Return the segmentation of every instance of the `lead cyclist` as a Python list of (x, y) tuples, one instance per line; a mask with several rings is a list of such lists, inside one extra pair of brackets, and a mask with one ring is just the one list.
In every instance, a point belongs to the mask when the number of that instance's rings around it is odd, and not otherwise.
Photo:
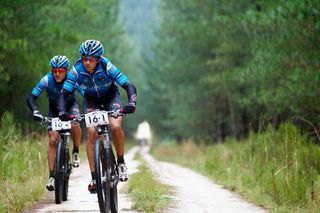
[[(63, 90), (59, 100), (59, 118), (62, 120), (68, 120), (69, 118), (68, 112), (66, 112), (66, 101), (71, 93), (75, 90), (78, 84), (81, 88), (84, 99), (83, 109), (85, 114), (97, 109), (110, 111), (122, 108), (121, 107), (121, 97), (117, 85), (121, 86), (127, 93), (128, 99), (128, 105), (123, 107), (125, 113), (133, 113), (136, 108), (136, 88), (129, 80), (126, 75), (121, 72), (117, 67), (112, 64), (110, 60), (102, 56), (104, 49), (99, 40), (85, 40), (79, 47), (80, 57), (67, 75), (67, 79), (63, 86)], [(122, 126), (122, 117), (115, 118), (111, 117), (109, 119), (109, 124), (114, 144), (116, 149), (119, 177), (120, 181), (127, 181), (128, 177), (127, 167), (124, 160), (124, 152), (125, 136), (121, 126)], [(94, 145), (97, 138), (97, 133), (93, 127), (87, 128), (88, 134), (88, 138), (86, 146), (87, 155), (92, 179), (88, 187), (89, 193), (96, 193), (96, 184), (94, 166)]]

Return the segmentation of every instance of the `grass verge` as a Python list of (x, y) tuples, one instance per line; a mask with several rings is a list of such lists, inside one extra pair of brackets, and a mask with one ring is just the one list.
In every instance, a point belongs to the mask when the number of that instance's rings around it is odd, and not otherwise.
[(190, 141), (179, 145), (175, 143), (163, 143), (153, 148), (152, 152), (157, 158), (161, 160), (174, 162), (191, 168), (209, 177), (228, 188), (240, 194), (256, 204), (264, 206), (274, 212), (318, 212), (320, 204), (320, 146), (313, 144), (300, 134), (296, 128), (289, 124), (282, 126), (277, 130), (270, 128), (262, 134), (251, 134), (247, 140), (243, 141), (228, 140), (223, 144), (207, 145), (196, 145)]
[[(137, 211), (148, 212), (158, 212), (169, 205), (171, 200), (170, 195), (170, 190), (169, 186), (164, 185), (160, 183), (155, 179), (154, 174), (150, 171), (141, 159), (142, 164), (138, 167), (139, 171), (131, 176), (129, 181), (127, 190), (129, 194), (133, 201), (133, 209)], [(142, 159), (140, 157), (137, 158)]]
[(29, 138), (23, 138), (20, 131), (13, 122), (13, 117), (9, 114), (5, 114), (1, 121), (0, 138), (0, 207), (0, 212), (20, 212), (24, 209), (40, 199), (44, 191), (44, 187), (47, 175), (46, 143), (35, 142), (36, 140)]

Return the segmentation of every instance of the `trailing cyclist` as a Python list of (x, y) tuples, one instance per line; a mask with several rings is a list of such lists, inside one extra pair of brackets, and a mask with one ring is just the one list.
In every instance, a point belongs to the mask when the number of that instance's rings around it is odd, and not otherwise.
[[(126, 75), (121, 72), (117, 67), (112, 64), (110, 60), (102, 56), (104, 49), (100, 41), (94, 40), (86, 40), (81, 44), (79, 49), (81, 56), (71, 69), (67, 76), (67, 80), (64, 84), (62, 93), (59, 102), (59, 116), (61, 120), (68, 120), (69, 116), (66, 110), (66, 101), (71, 93), (74, 91), (77, 84), (80, 86), (83, 91), (84, 101), (84, 113), (90, 112), (96, 109), (105, 110), (115, 110), (121, 108), (121, 99), (119, 90), (115, 83), (121, 86), (127, 92), (128, 98), (128, 105), (124, 106), (125, 113), (131, 113), (135, 111), (136, 107), (136, 88), (128, 79)], [(127, 168), (124, 159), (124, 152), (125, 136), (121, 126), (122, 122), (122, 117), (117, 118), (109, 117), (109, 124), (117, 154), (117, 160), (119, 171), (119, 177), (120, 181), (126, 181), (128, 178)], [(87, 189), (92, 193), (96, 193), (96, 184), (94, 166), (94, 147), (97, 136), (94, 126), (87, 128), (88, 134), (88, 139), (86, 148), (92, 179)]]
[[(49, 64), (51, 68), (51, 71), (47, 73), (33, 89), (29, 96), (27, 100), (28, 105), (33, 114), (33, 119), (38, 120), (41, 114), (36, 103), (36, 99), (41, 95), (43, 91), (46, 91), (48, 95), (49, 108), (48, 111), (48, 117), (58, 117), (59, 110), (58, 109), (58, 100), (64, 83), (66, 79), (67, 69), (70, 64), (67, 56), (57, 55), (51, 59)], [(56, 131), (52, 131), (52, 126), (48, 125), (47, 129), (49, 138), (49, 142), (47, 154), (48, 159), (49, 173), (49, 179), (46, 187), (49, 191), (53, 191), (55, 186), (54, 182), (55, 173), (54, 175), (55, 167), (56, 143), (59, 138), (59, 133)], [(71, 131), (72, 141), (73, 139), (72, 163), (73, 167), (79, 167), (80, 161), (79, 149), (81, 138), (81, 129), (79, 124), (72, 124)], [(66, 108), (68, 113), (78, 115), (79, 113), (79, 107), (76, 101), (74, 93), (72, 93), (66, 101)]]

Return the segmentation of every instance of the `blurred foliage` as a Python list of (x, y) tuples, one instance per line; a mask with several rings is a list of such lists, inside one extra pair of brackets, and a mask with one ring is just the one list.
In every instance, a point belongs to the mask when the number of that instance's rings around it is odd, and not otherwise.
[[(231, 1), (221, 0), (193, 0), (147, 1), (141, 0), (133, 2), (126, 0), (120, 2), (115, 0), (64, 0), (46, 1), (42, 0), (10, 1), (1, 0), (0, 47), (0, 95), (2, 99), (0, 106), (0, 115), (10, 108), (15, 118), (22, 122), (24, 129), (29, 129), (27, 122), (31, 117), (26, 105), (16, 104), (23, 102), (33, 87), (49, 69), (48, 62), (53, 55), (64, 54), (73, 62), (79, 57), (78, 49), (81, 42), (86, 39), (92, 38), (101, 40), (105, 47), (105, 55), (128, 76), (138, 89), (137, 113), (128, 117), (124, 123), (126, 130), (134, 131), (139, 121), (148, 120), (158, 134), (179, 139), (192, 138), (203, 141), (221, 141), (230, 136), (240, 138), (247, 136), (250, 130), (261, 131), (270, 123), (276, 128), (282, 122), (298, 116), (312, 123), (318, 128), (319, 112), (319, 89), (320, 77), (318, 73), (320, 65), (319, 55), (320, 33), (320, 2), (316, 0), (270, 0)], [(42, 111), (47, 111), (45, 96), (38, 101)], [(303, 128), (310, 129), (307, 123), (299, 121)], [(122, 89), (123, 102), (126, 103), (126, 95)]]
[(159, 1), (159, 8), (161, 20), (160, 28), (156, 34), (157, 40), (154, 45), (155, 60), (147, 64), (146, 73), (147, 78), (146, 82), (148, 90), (141, 91), (147, 96), (144, 100), (149, 110), (145, 113), (154, 112), (149, 116), (152, 126), (162, 135), (170, 135), (179, 139), (184, 138), (192, 138), (208, 141), (216, 141), (223, 140), (230, 135), (239, 138), (247, 136), (250, 129), (257, 131), (264, 130), (269, 122), (276, 128), (282, 122), (290, 119), (294, 116), (299, 116), (315, 124), (319, 122), (319, 72), (320, 62), (319, 58), (320, 32), (320, 2), (316, 0), (274, 0), (270, 1), (256, 0), (247, 1), (205, 0), (198, 1), (194, 0), (183, 1), (178, 0)]
[[(12, 111), (16, 120), (23, 124), (24, 129), (30, 130), (28, 122), (31, 118), (29, 110), (26, 104), (26, 99), (32, 89), (41, 78), (44, 75), (50, 70), (49, 61), (54, 55), (61, 54), (65, 55), (70, 59), (71, 63), (75, 62), (79, 56), (79, 47), (82, 41), (89, 39), (97, 39), (101, 41), (105, 48), (105, 52), (104, 56), (108, 58), (134, 82), (137, 80), (133, 73), (130, 62), (132, 47), (131, 42), (118, 23), (118, 1), (114, 0), (108, 0), (104, 1), (96, 0), (57, 0), (53, 1), (39, 0), (28, 0), (22, 1), (18, 0), (8, 1), (1, 0), (0, 15), (1, 20), (0, 25), (0, 37), (1, 41), (0, 48), (0, 96), (2, 99), (0, 105), (0, 117), (8, 110)], [(47, 112), (47, 102), (44, 94), (37, 100), (43, 113)], [(125, 96), (124, 103), (128, 100)], [(78, 103), (82, 103), (81, 97)]]

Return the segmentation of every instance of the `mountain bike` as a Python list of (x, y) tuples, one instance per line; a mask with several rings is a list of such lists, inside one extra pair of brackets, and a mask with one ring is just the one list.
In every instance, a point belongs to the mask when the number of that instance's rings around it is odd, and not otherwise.
[(79, 116), (83, 119), (85, 119), (87, 127), (95, 127), (98, 137), (95, 143), (94, 159), (95, 165), (95, 173), (96, 187), (99, 206), (101, 213), (114, 213), (118, 212), (118, 202), (117, 185), (119, 181), (118, 168), (110, 137), (109, 122), (109, 115), (116, 118), (125, 115), (118, 110), (112, 111), (102, 111), (98, 110)]
[(62, 201), (66, 201), (68, 199), (68, 195), (69, 179), (72, 169), (70, 158), (69, 149), (70, 139), (71, 121), (62, 121), (58, 118), (53, 118), (42, 116), (38, 116), (41, 123), (46, 124), (52, 124), (52, 131), (58, 131), (60, 137), (57, 143), (56, 150), (55, 173), (55, 203), (59, 205)]

